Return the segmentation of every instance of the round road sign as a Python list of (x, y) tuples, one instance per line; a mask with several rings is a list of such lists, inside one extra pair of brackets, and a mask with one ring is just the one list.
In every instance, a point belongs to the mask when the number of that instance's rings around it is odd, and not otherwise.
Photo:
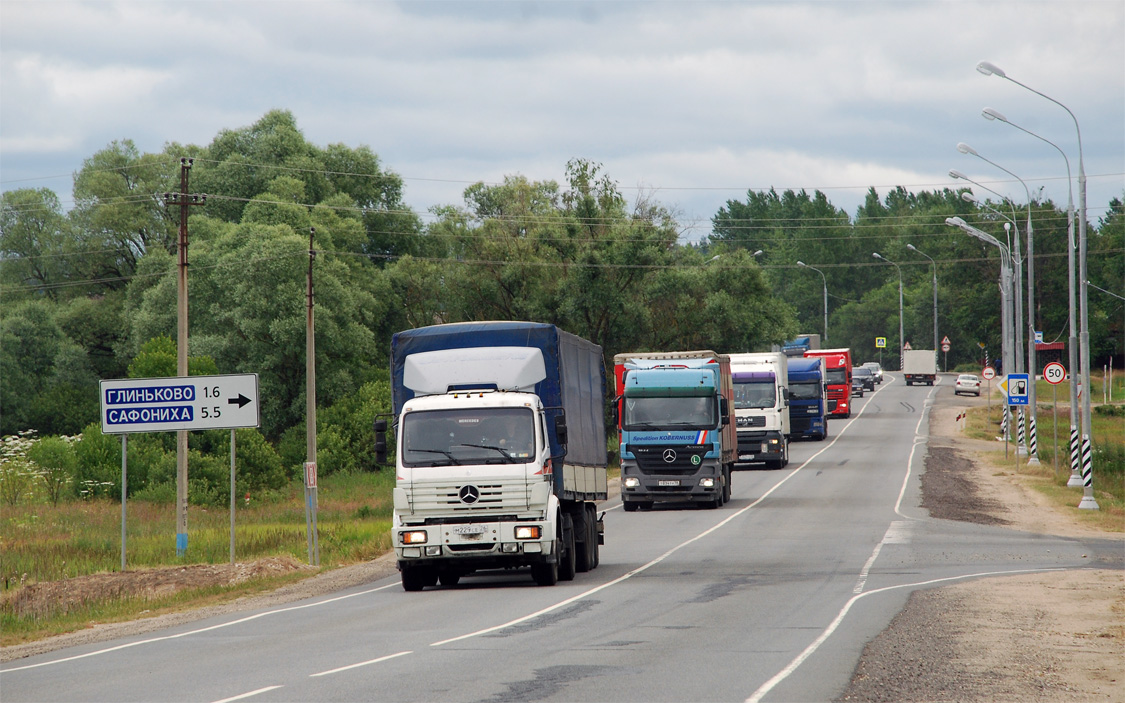
[(1044, 380), (1053, 385), (1059, 384), (1065, 380), (1067, 374), (1064, 366), (1058, 362), (1050, 362), (1044, 367), (1043, 374)]
[(995, 369), (990, 366), (985, 366), (982, 371), (982, 377), (988, 380), (993, 379), (996, 375)]
[(950, 351), (951, 345), (947, 343), (943, 343), (941, 346), (942, 352), (946, 352)]

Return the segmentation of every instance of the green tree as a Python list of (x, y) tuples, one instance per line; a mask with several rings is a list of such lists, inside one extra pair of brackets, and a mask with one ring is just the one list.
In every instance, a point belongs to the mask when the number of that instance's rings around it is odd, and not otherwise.
[(44, 438), (34, 444), (28, 451), (28, 456), (39, 468), (39, 478), (52, 506), (57, 506), (60, 500), (73, 485), (78, 465), (76, 454), (69, 443), (61, 437), (53, 436)]
[(70, 265), (74, 258), (73, 245), (74, 235), (60, 205), (57, 195), (48, 189), (21, 189), (3, 193), (0, 197), (0, 280), (4, 281), (6, 298), (26, 296), (34, 291), (54, 299), (59, 297), (62, 285), (72, 276)]

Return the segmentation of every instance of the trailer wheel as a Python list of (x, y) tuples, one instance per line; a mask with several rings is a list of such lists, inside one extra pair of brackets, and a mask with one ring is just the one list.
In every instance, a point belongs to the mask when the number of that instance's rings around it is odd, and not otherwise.
[(732, 471), (730, 467), (727, 467), (724, 471), (724, 485), (722, 493), (722, 500), (724, 504), (730, 501), (732, 489)]
[[(594, 537), (595, 546), (590, 545), (594, 532), (585, 505), (581, 503), (579, 511), (574, 512), (574, 532), (576, 536), (575, 568), (577, 572), (583, 573), (587, 572), (593, 568), (593, 555), (596, 544), (596, 537)], [(581, 542), (576, 538), (580, 535), (582, 537)]]
[(591, 568), (596, 568), (600, 563), (600, 535), (598, 531), (597, 508), (595, 504), (587, 502), (588, 520), (590, 526), (591, 534), (592, 564)]
[(559, 528), (562, 534), (557, 538), (556, 543), (563, 545), (558, 554), (558, 578), (562, 581), (572, 581), (576, 572), (576, 549), (573, 522), (569, 514), (563, 513), (559, 522)]

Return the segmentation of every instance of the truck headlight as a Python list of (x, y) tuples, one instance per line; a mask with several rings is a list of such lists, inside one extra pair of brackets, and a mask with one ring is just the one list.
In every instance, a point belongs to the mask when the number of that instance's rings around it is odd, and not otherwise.
[(640, 482), (639, 478), (635, 477), (626, 477), (623, 483), (626, 488), (635, 488), (640, 486)]
[(517, 526), (514, 531), (514, 535), (517, 540), (538, 540), (540, 537), (540, 526)]
[(704, 477), (706, 478), (701, 478), (699, 483), (701, 486), (709, 488), (714, 487), (715, 483), (715, 479), (712, 477)]
[(401, 544), (425, 544), (428, 540), (427, 532), (423, 530), (417, 531), (405, 531), (400, 533)]

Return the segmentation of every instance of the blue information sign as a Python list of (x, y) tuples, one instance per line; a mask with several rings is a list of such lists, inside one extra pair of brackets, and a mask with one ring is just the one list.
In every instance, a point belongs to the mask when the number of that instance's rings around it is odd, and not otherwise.
[(1008, 400), (1007, 404), (1011, 406), (1029, 404), (1029, 374), (1009, 374), (1007, 378), (1006, 387)]

